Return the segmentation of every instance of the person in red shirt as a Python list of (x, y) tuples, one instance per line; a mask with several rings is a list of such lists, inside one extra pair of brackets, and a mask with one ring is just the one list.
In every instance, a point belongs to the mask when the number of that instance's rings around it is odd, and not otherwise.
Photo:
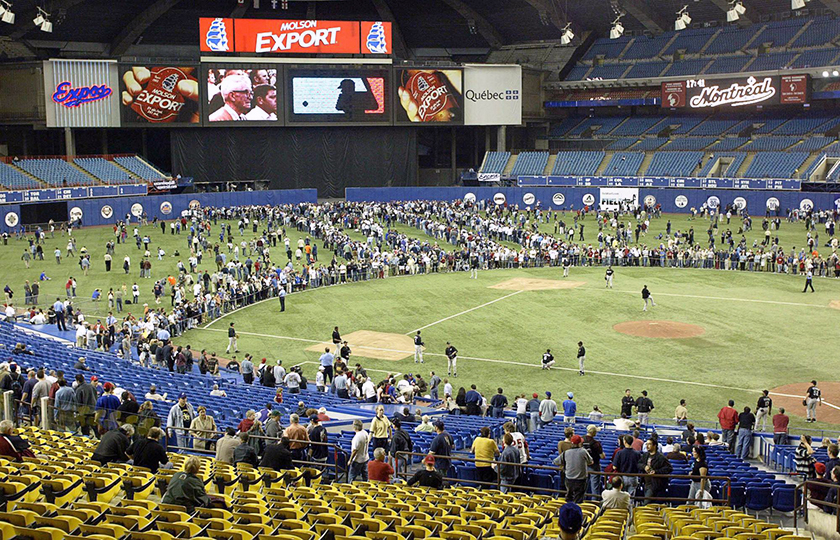
[(788, 444), (788, 431), (789, 417), (785, 414), (785, 410), (782, 406), (777, 414), (773, 416), (774, 438), (774, 444), (779, 445), (784, 445)]
[(719, 423), (722, 430), (723, 442), (727, 444), (730, 453), (734, 453), (735, 440), (735, 428), (738, 422), (738, 413), (734, 408), (735, 400), (729, 400), (728, 405), (722, 408), (718, 415)]
[(385, 455), (384, 449), (380, 447), (374, 450), (374, 459), (368, 462), (368, 477), (369, 481), (377, 481), (386, 483), (390, 483), (391, 477), (395, 472), (391, 465), (384, 461)]

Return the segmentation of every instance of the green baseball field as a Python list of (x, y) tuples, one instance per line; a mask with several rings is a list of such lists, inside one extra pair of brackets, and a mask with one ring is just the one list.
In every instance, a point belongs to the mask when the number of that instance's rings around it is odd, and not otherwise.
[[(605, 288), (604, 267), (574, 267), (565, 279), (560, 268), (485, 270), (472, 280), (467, 273), (402, 276), (304, 291), (287, 296), (284, 314), (275, 298), (231, 313), (176, 340), (226, 357), (228, 323), (236, 322), (241, 353), (304, 366), (304, 373), (313, 379), (318, 360), (336, 325), (352, 349), (351, 365), (358, 361), (377, 379), (389, 373), (435, 373), (447, 378), (446, 341), (458, 348), (458, 378), (448, 377), (456, 389), (474, 384), (488, 397), (502, 386), (506, 395), (551, 391), (558, 402), (573, 391), (579, 414), (586, 414), (597, 404), (605, 414), (616, 414), (626, 387), (635, 395), (646, 389), (657, 407), (651, 417), (672, 418), (679, 399), (686, 399), (690, 419), (713, 420), (726, 399), (735, 399), (737, 408), (754, 405), (762, 389), (773, 390), (774, 407), (786, 406), (795, 426), (805, 427), (802, 398), (812, 379), (818, 380), (826, 402), (818, 410), (820, 428), (840, 423), (840, 362), (835, 358), (840, 317), (840, 280), (815, 278), (815, 293), (803, 293), (804, 277), (771, 273), (688, 269), (615, 267), (614, 289)], [(40, 304), (44, 309), (58, 297), (65, 298), (64, 285), (69, 275), (78, 280), (76, 303), (90, 319), (108, 314), (107, 301), (91, 302), (93, 291), (140, 284), (142, 302), (154, 306), (152, 279), (139, 279), (141, 252), (133, 242), (117, 245), (112, 271), (105, 272), (105, 243), (114, 237), (111, 227), (76, 230), (77, 249), (86, 248), (94, 264), (85, 277), (75, 257), (56, 263), (53, 253), (56, 246), (66, 253), (67, 237), (47, 238), (44, 261), (32, 261), (28, 270), (21, 257), (29, 242), (12, 238), (1, 247), (0, 276), (15, 292), (15, 307), (22, 307), (24, 280), (37, 281), (43, 270), (52, 280), (41, 283)], [(147, 225), (140, 233), (151, 235), (152, 278), (177, 275), (177, 261), (188, 262), (187, 235), (161, 235), (159, 226)], [(653, 220), (651, 230), (639, 242), (657, 246), (670, 218), (672, 231), (694, 228), (696, 240), (705, 241), (708, 221), (673, 215)], [(786, 251), (806, 244), (805, 223), (783, 223), (774, 234)], [(412, 337), (420, 329), (425, 343), (425, 364), (415, 365)], [(583, 341), (587, 349), (586, 376), (578, 375), (577, 341)], [(644, 313), (640, 291), (647, 284), (657, 305)], [(760, 217), (746, 236), (749, 245), (764, 238)], [(557, 361), (551, 371), (540, 370), (541, 356), (549, 348)], [(587, 242), (596, 242), (597, 224), (589, 217), (585, 233)], [(399, 226), (406, 235), (434, 241), (413, 228)], [(286, 255), (280, 247), (272, 249), (272, 259), (286, 263)], [(124, 274), (121, 263), (126, 254), (132, 258), (131, 273)], [(328, 263), (332, 254), (320, 249), (318, 263)], [(295, 244), (301, 233), (289, 228), (289, 236)], [(212, 253), (199, 268), (213, 268)], [(163, 261), (157, 260), (157, 246), (167, 251)], [(820, 245), (829, 239), (819, 224)], [(736, 233), (740, 225), (719, 225)], [(169, 308), (168, 294), (161, 305)], [(831, 248), (821, 247), (824, 257)]]

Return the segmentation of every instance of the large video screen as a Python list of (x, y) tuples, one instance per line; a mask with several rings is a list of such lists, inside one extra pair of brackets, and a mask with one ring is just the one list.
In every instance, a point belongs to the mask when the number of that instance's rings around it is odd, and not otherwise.
[(390, 71), (378, 69), (302, 70), (290, 69), (288, 73), (288, 123), (381, 123), (386, 124), (390, 122)]
[(227, 123), (236, 122), (241, 125), (257, 122), (277, 123), (278, 119), (278, 104), (282, 108), (282, 97), (280, 93), (282, 86), (278, 87), (278, 71), (276, 66), (238, 65), (208, 65), (204, 71), (204, 80), (207, 90), (205, 98), (206, 105), (204, 114), (205, 122), (222, 125)]
[(199, 86), (196, 66), (156, 66), (120, 65), (120, 84), (121, 94), (120, 99), (121, 119), (123, 125), (146, 125), (199, 124)]
[(395, 124), (428, 124), (439, 123), (464, 124), (463, 78), (461, 69), (411, 68), (404, 69), (395, 69), (395, 75), (398, 79), (396, 85), (396, 96), (399, 105), (395, 107)]

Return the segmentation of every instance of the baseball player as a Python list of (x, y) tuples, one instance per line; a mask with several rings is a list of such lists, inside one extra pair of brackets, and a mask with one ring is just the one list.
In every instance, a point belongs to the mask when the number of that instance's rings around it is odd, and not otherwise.
[(456, 348), (452, 346), (450, 342), (447, 342), (445, 352), (448, 362), (448, 375), (453, 376), (457, 378), (457, 356), (458, 352)]
[(554, 356), (551, 354), (550, 349), (547, 349), (545, 353), (542, 356), (542, 369), (546, 370), (550, 370), (550, 369), (555, 363)]
[(470, 270), (470, 279), (477, 279), (478, 275), (479, 265), (479, 260), (477, 255), (473, 253), (469, 258)]
[(418, 330), (414, 338), (415, 356), (415, 363), (424, 363), (423, 356), (423, 350), (424, 342), (422, 341), (421, 334), (420, 330)]
[(613, 288), (613, 281), (614, 271), (611, 266), (609, 266), (605, 274), (606, 288)]
[(577, 358), (579, 366), (579, 375), (584, 377), (585, 373), (584, 367), (586, 351), (582, 341), (578, 341), (578, 347)]
[(646, 285), (644, 285), (641, 294), (644, 302), (643, 311), (647, 311), (648, 304), (650, 303), (651, 307), (653, 307), (656, 305)]
[(239, 352), (237, 340), (238, 336), (234, 327), (235, 323), (231, 322), (229, 326), (228, 332), (228, 336), (229, 342), (225, 353), (229, 353), (233, 348), (234, 352)]
[(817, 381), (812, 379), (811, 385), (808, 389), (805, 398), (804, 403), (806, 407), (806, 423), (817, 422), (816, 415), (816, 410), (817, 404), (822, 405), (821, 391), (817, 386)]
[(571, 261), (569, 256), (565, 254), (562, 260), (563, 272), (563, 276), (564, 278), (569, 276), (569, 270), (571, 265)]

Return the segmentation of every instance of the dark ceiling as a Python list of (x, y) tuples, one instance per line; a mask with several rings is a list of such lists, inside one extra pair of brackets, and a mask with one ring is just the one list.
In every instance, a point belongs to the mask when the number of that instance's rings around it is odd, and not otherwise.
[[(578, 37), (589, 29), (601, 37), (608, 32), (617, 5), (625, 12), (623, 22), (626, 29), (632, 32), (671, 30), (676, 12), (686, 4), (695, 25), (706, 23), (724, 24), (726, 0), (340, 0), (289, 1), (288, 10), (283, 10), (278, 0), (276, 9), (272, 9), (271, 0), (259, 0), (260, 8), (255, 8), (252, 0), (239, 4), (237, 0), (11, 0), (18, 20), (14, 25), (0, 23), (0, 36), (9, 36), (15, 41), (88, 42), (111, 44), (110, 51), (121, 49), (114, 44), (139, 43), (150, 45), (196, 45), (197, 53), (199, 17), (232, 16), (258, 18), (381, 20), (390, 18), (382, 9), (390, 10), (409, 48), (446, 48), (450, 49), (491, 48), (498, 45), (546, 39), (559, 39), (562, 26), (569, 20)], [(742, 0), (748, 11), (742, 25), (790, 15), (790, 0)], [(50, 12), (55, 27), (52, 34), (43, 33), (32, 24), (38, 4)], [(812, 11), (830, 9), (840, 13), (840, 0), (813, 0), (809, 5)]]

